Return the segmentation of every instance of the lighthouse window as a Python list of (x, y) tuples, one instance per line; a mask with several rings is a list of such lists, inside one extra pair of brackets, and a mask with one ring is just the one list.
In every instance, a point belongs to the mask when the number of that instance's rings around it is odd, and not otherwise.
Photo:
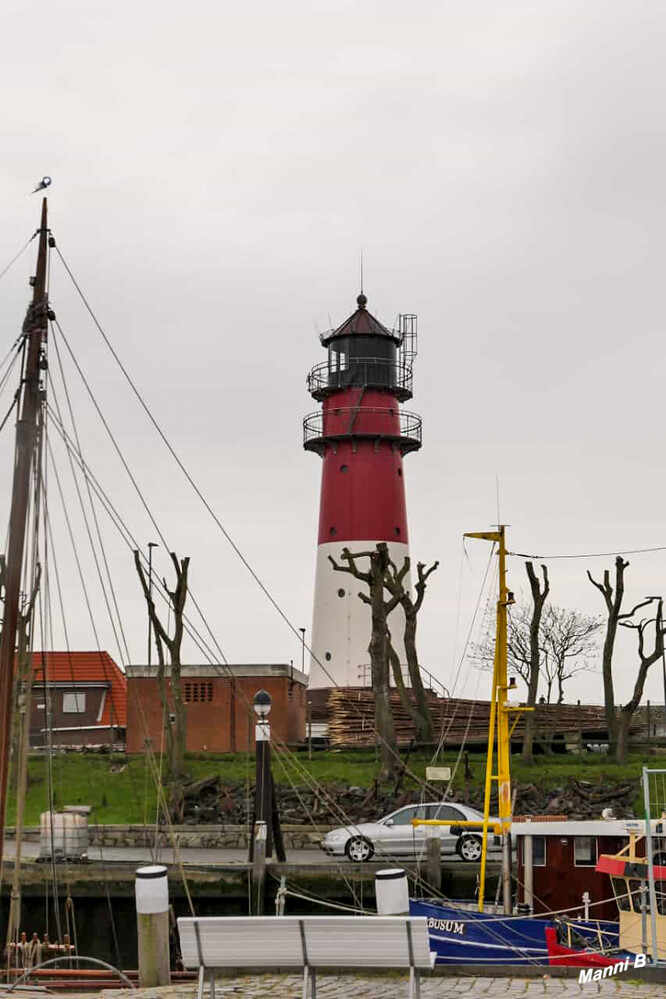
[(402, 468), (398, 468), (397, 471), (398, 476), (401, 477), (402, 477)]
[(398, 536), (399, 537), (401, 533), (400, 527), (395, 526), (397, 527), (394, 528), (396, 536)]
[(340, 467), (340, 471), (343, 473), (347, 473), (348, 471), (348, 465), (344, 464), (343, 463)]
[(337, 593), (340, 598), (343, 598), (345, 595), (345, 590), (341, 588), (339, 589), (338, 589)]
[(328, 650), (325, 654), (325, 659), (328, 661), (330, 661), (332, 657), (330, 652)]

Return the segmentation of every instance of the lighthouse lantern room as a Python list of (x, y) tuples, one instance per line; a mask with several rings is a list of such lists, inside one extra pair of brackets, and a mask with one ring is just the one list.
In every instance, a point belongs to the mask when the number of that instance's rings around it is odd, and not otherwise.
[[(416, 355), (417, 327), (415, 315), (401, 315), (398, 329), (388, 329), (367, 310), (367, 297), (362, 292), (357, 299), (357, 309), (342, 325), (319, 337), (327, 352), (327, 360), (315, 366), (308, 375), (308, 390), (323, 406), (303, 420), (304, 448), (322, 456), (322, 477), (313, 621), (309, 688), (369, 685), (370, 677), (368, 646), (371, 632), (369, 608), (358, 598), (359, 582), (348, 575), (334, 572), (329, 556), (338, 561), (345, 546), (353, 552), (373, 550), (378, 542), (388, 542), (390, 555), (400, 569), (409, 551), (403, 468), (404, 455), (421, 447), (421, 418), (400, 408), (400, 404), (412, 397), (412, 365)], [(405, 622), (401, 608), (394, 610), (391, 620), (394, 647), (404, 663), (401, 638)]]

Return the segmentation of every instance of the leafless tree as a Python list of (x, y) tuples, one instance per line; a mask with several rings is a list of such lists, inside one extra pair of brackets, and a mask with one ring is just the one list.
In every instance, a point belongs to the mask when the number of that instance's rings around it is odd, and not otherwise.
[[(380, 774), (384, 780), (395, 776), (398, 757), (394, 723), (390, 702), (388, 636), (387, 616), (397, 605), (397, 599), (384, 600), (384, 579), (389, 562), (388, 545), (379, 542), (375, 550), (352, 553), (348, 548), (344, 548), (341, 557), (347, 565), (339, 565), (331, 555), (329, 559), (335, 571), (348, 573), (368, 587), (368, 593), (359, 592), (359, 598), (371, 606), (371, 635), (369, 649), (374, 697), (375, 725), (381, 744), (380, 749), (382, 765)], [(358, 568), (357, 559), (369, 559), (369, 571), (365, 572)]]
[(616, 713), (613, 674), (613, 658), (618, 626), (624, 621), (630, 620), (639, 609), (653, 602), (655, 598), (646, 598), (627, 613), (621, 613), (625, 590), (624, 573), (629, 564), (620, 555), (615, 558), (615, 584), (611, 583), (609, 570), (604, 571), (603, 582), (596, 581), (588, 570), (587, 575), (590, 581), (602, 594), (607, 610), (606, 626), (602, 657), (602, 668), (605, 715), (609, 736), (614, 752), (617, 748), (619, 729)]
[[(163, 715), (163, 725), (166, 733), (172, 783), (173, 807), (178, 811), (180, 799), (180, 786), (184, 771), (184, 759), (187, 735), (187, 716), (181, 688), (181, 649), (184, 632), (184, 610), (188, 589), (189, 556), (179, 560), (175, 553), (169, 553), (176, 575), (176, 584), (173, 590), (169, 589), (165, 579), (162, 584), (169, 598), (174, 620), (173, 635), (169, 635), (157, 613), (153, 597), (141, 561), (139, 552), (134, 550), (134, 560), (136, 569), (146, 601), (155, 639), (158, 659), (157, 680)], [(165, 649), (168, 653), (170, 681), (170, 692), (167, 685)], [(171, 712), (174, 717), (173, 726), (170, 722)]]
[(544, 626), (547, 679), (552, 689), (553, 682), (557, 685), (557, 703), (564, 703), (564, 683), (580, 672), (595, 669), (593, 657), (598, 648), (598, 636), (604, 625), (599, 617), (584, 615), (576, 611), (558, 607), (551, 607), (546, 612)]
[[(422, 680), (416, 641), (418, 615), (424, 600), (428, 578), (438, 568), (439, 562), (434, 562), (427, 570), (424, 563), (417, 563), (416, 601), (405, 584), (410, 568), (410, 559), (406, 556), (399, 571), (390, 557), (384, 579), (384, 584), (392, 599), (397, 601), (402, 607), (405, 616), (404, 643), (411, 688), (416, 706), (416, 713), (410, 711), (418, 736), (422, 742), (428, 743), (433, 741), (433, 724), (429, 706)], [(404, 689), (403, 683), (403, 703), (409, 701), (408, 693)]]
[[(627, 620), (621, 622), (622, 626), (633, 629), (637, 631), (639, 667), (631, 698), (621, 707), (617, 724), (617, 740), (616, 757), (618, 763), (625, 763), (627, 758), (628, 750), (630, 727), (633, 717), (641, 702), (649, 668), (656, 662), (661, 659), (664, 653), (664, 634), (666, 630), (663, 623), (663, 600), (658, 597), (656, 617), (635, 623)], [(646, 633), (654, 627), (654, 641), (652, 651), (646, 654), (645, 647), (645, 641)]]
[[(556, 690), (559, 704), (564, 700), (564, 684), (579, 672), (594, 669), (593, 655), (596, 648), (596, 637), (602, 626), (599, 619), (557, 606), (548, 606), (541, 616), (539, 630), (539, 689), (545, 690), (545, 701), (550, 704)], [(519, 676), (526, 685), (529, 699), (530, 669), (532, 652), (531, 639), (531, 629), (533, 618), (533, 609), (522, 603), (513, 608), (508, 620), (508, 671)], [(494, 637), (488, 632), (482, 641), (473, 647), (471, 659), (478, 668), (492, 670), (494, 661)]]
[[(544, 605), (548, 596), (550, 588), (547, 569), (546, 565), (541, 566), (543, 577), (543, 589), (538, 577), (535, 573), (533, 563), (529, 560), (526, 564), (526, 569), (532, 596), (532, 606), (529, 624), (529, 648), (528, 677), (527, 684), (528, 690), (527, 707), (534, 709), (537, 698), (540, 674), (541, 626)], [(531, 763), (533, 759), (533, 747), (535, 728), (535, 714), (533, 710), (526, 712), (522, 755), (525, 762)]]

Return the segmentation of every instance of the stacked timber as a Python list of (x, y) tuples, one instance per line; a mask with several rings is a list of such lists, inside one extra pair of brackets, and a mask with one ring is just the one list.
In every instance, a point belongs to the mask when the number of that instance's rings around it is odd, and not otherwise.
[[(374, 694), (371, 688), (329, 688), (326, 707), (329, 740), (334, 744), (352, 746), (371, 746), (375, 744), (374, 712)], [(490, 701), (438, 697), (433, 691), (427, 691), (437, 739), (445, 746), (460, 746), (463, 742), (467, 744), (486, 744), (489, 723)], [(594, 739), (598, 742), (607, 739), (604, 706), (575, 704), (551, 704), (536, 706), (537, 730), (541, 739), (569, 739), (574, 735), (581, 739)], [(415, 735), (411, 717), (403, 705), (397, 691), (391, 691), (391, 702), (398, 745), (408, 745)], [(523, 735), (525, 715), (520, 715), (514, 733), (517, 740)]]

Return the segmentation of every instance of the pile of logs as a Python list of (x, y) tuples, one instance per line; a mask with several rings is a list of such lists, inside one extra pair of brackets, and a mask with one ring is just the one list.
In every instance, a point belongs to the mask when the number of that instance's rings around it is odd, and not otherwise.
[[(422, 791), (386, 789), (375, 783), (371, 788), (336, 785), (318, 788), (277, 786), (278, 805), (283, 823), (294, 824), (341, 825), (344, 817), (354, 822), (374, 821), (407, 804), (422, 802)], [(513, 783), (516, 794), (514, 812), (515, 816), (536, 815), (562, 815), (572, 819), (600, 818), (603, 808), (611, 807), (616, 818), (633, 818), (632, 805), (637, 793), (636, 785), (627, 781), (619, 784), (591, 782), (570, 778), (561, 786), (553, 788), (538, 787), (535, 783)], [(245, 825), (253, 820), (254, 788), (247, 789), (243, 784), (223, 785), (219, 775), (187, 784), (184, 789), (185, 824)], [(468, 792), (466, 803), (481, 810), (483, 806), (483, 791), (480, 771), (473, 774), (474, 781)], [(462, 802), (463, 794), (458, 790), (449, 800)], [(496, 811), (497, 804), (494, 797), (491, 803), (491, 811)], [(437, 800), (438, 794), (434, 790), (429, 799)]]
[[(326, 713), (329, 739), (334, 745), (373, 746), (376, 740), (374, 725), (374, 695), (371, 688), (331, 688), (328, 692)], [(437, 736), (444, 746), (459, 746), (464, 742), (468, 744), (487, 744), (490, 702), (442, 698), (429, 690), (429, 702)], [(552, 737), (578, 732), (583, 738), (605, 739), (606, 725), (603, 706), (590, 705), (551, 704), (536, 706), (537, 730), (541, 736)], [(391, 701), (398, 745), (408, 745), (414, 737), (413, 724), (396, 691), (391, 691)], [(519, 739), (524, 729), (524, 716), (520, 716), (515, 732)]]

